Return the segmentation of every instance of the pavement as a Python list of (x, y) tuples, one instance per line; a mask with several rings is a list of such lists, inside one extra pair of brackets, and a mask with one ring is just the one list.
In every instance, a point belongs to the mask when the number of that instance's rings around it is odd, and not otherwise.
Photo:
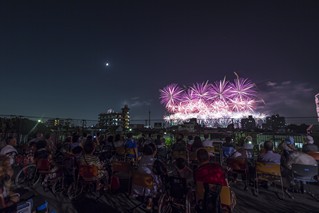
[[(294, 213), (319, 213), (319, 202), (309, 195), (307, 194), (293, 193), (294, 199), (289, 198), (286, 193), (283, 201), (281, 198), (281, 191), (278, 187), (276, 195), (276, 188), (273, 186), (267, 189), (260, 187), (258, 196), (255, 196), (252, 189), (245, 191), (243, 185), (240, 181), (239, 183), (233, 184), (231, 186), (237, 197), (237, 204), (233, 212), (236, 213)], [(54, 209), (56, 213), (106, 213), (124, 213), (131, 212), (142, 213), (147, 211), (140, 208), (131, 209), (139, 203), (139, 201), (129, 197), (124, 193), (112, 194), (107, 192), (102, 195), (98, 193), (90, 193), (84, 194), (74, 201), (70, 201), (67, 197), (60, 195), (55, 196), (50, 192), (44, 192), (41, 186), (38, 186), (34, 191), (44, 197), (49, 202), (50, 209)], [(317, 182), (316, 184), (308, 185), (307, 189), (316, 194), (319, 195), (319, 186)]]

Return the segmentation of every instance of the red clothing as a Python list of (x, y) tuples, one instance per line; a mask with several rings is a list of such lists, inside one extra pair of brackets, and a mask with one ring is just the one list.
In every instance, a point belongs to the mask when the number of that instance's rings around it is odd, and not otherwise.
[(226, 181), (224, 172), (219, 164), (211, 163), (206, 163), (208, 164), (201, 165), (195, 172), (195, 177), (194, 177), (196, 182), (200, 182), (212, 184), (219, 184), (223, 186), (227, 186), (227, 182)]

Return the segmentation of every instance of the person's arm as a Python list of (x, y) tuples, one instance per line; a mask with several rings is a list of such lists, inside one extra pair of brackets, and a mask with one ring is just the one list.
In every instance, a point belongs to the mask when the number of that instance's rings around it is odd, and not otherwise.
[(133, 150), (134, 150), (135, 158), (137, 161), (139, 156), (138, 155), (138, 150), (136, 146)]
[(19, 203), (20, 198), (20, 194), (16, 193), (12, 194), (11, 194), (8, 201), (6, 203), (6, 199), (3, 196), (3, 194), (0, 194), (0, 209), (3, 208), (9, 207), (17, 203), (18, 201)]

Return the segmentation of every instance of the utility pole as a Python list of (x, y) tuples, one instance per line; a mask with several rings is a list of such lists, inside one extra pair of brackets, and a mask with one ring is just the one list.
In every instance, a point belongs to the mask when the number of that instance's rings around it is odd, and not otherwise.
[(149, 125), (149, 128), (151, 128), (151, 111), (149, 109), (149, 123), (148, 121)]

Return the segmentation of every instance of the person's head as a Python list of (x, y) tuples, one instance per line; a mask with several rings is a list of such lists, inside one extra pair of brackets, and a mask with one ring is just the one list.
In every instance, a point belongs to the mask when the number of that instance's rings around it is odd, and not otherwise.
[(127, 133), (127, 137), (128, 139), (132, 139), (133, 135), (132, 133)]
[(121, 139), (121, 138), (120, 134), (116, 134), (115, 137), (115, 141), (120, 141)]
[(290, 137), (285, 138), (285, 143), (288, 145), (293, 145), (294, 143), (294, 138), (292, 136), (288, 136)]
[(152, 146), (149, 145), (151, 144), (146, 144), (148, 145), (144, 145), (143, 150), (143, 155), (148, 156), (153, 155), (153, 150)]
[(180, 133), (177, 135), (177, 141), (182, 141), (184, 139), (184, 135)]
[(36, 142), (36, 146), (37, 150), (47, 148), (47, 141), (45, 140), (38, 140), (40, 141)]
[(306, 138), (306, 144), (314, 144), (314, 140), (312, 136), (308, 135)]
[(41, 139), (43, 139), (43, 133), (41, 132), (37, 132), (36, 137), (36, 138)]
[(193, 136), (192, 135), (188, 135), (188, 140), (193, 140)]
[(203, 144), (199, 136), (195, 136), (194, 139), (194, 141), (192, 147), (195, 149), (201, 147), (203, 147)]
[(252, 140), (253, 140), (251, 136), (247, 136), (245, 139), (244, 143), (247, 144), (252, 144)]
[(205, 140), (209, 139), (209, 134), (204, 134), (204, 138)]
[(183, 158), (177, 158), (176, 161), (176, 165), (177, 169), (181, 170), (185, 168), (186, 164), (186, 160)]
[(85, 154), (92, 154), (94, 151), (95, 150), (95, 146), (93, 142), (91, 141), (86, 141), (84, 144), (83, 149)]
[(73, 137), (70, 136), (66, 137), (64, 142), (67, 143), (71, 143), (72, 142), (72, 138)]
[(17, 141), (16, 138), (10, 136), (10, 138), (9, 136), (6, 140), (6, 144), (10, 145), (15, 146), (17, 145)]
[(88, 135), (86, 138), (86, 142), (92, 142), (93, 140), (93, 136), (92, 135)]
[(78, 143), (79, 142), (79, 138), (80, 138), (78, 134), (73, 134), (72, 137), (72, 143)]
[(270, 141), (265, 141), (264, 144), (264, 149), (267, 151), (272, 151), (273, 149), (273, 143)]
[(197, 154), (197, 159), (200, 164), (203, 163), (208, 162), (209, 160), (209, 155), (206, 149), (200, 148), (202, 149), (198, 149), (197, 152), (196, 156)]
[(225, 136), (225, 143), (227, 144), (231, 144), (232, 140), (231, 137), (227, 136), (226, 138)]
[(111, 136), (108, 136), (107, 141), (110, 143), (112, 143), (114, 139), (113, 135), (109, 135)]

